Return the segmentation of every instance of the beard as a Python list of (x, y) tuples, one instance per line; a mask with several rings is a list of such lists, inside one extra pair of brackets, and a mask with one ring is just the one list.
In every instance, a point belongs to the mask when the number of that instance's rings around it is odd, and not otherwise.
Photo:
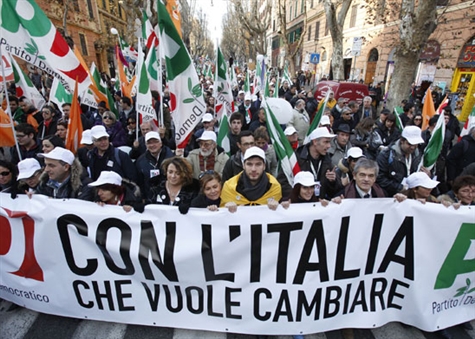
[(200, 148), (200, 153), (203, 157), (207, 157), (213, 153), (214, 151), (213, 147), (212, 149), (208, 150), (209, 151), (204, 151), (201, 149)]

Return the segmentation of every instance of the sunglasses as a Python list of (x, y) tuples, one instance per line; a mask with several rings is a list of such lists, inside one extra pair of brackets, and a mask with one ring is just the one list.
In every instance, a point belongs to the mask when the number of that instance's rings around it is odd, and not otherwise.
[(8, 171), (2, 171), (4, 172), (0, 172), (0, 176), (7, 176), (12, 172)]
[(136, 122), (127, 122), (127, 126), (128, 125), (136, 124)]
[(210, 174), (211, 175), (215, 173), (215, 171), (213, 170), (208, 170), (206, 171), (205, 171), (201, 173), (200, 173), (198, 178), (201, 179), (205, 176), (204, 175)]
[(103, 116), (104, 121), (106, 119), (113, 120), (113, 118), (109, 116)]

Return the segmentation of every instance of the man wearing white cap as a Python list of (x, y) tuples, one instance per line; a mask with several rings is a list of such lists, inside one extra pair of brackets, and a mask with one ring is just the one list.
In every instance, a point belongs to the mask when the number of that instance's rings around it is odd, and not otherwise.
[(296, 129), (292, 126), (288, 126), (284, 131), (284, 133), (291, 145), (294, 150), (296, 150), (299, 145), (298, 144), (298, 133)]
[[(320, 199), (327, 199), (333, 197), (337, 192), (338, 186), (336, 180), (335, 168), (332, 167), (330, 155), (327, 153), (331, 146), (330, 141), (335, 135), (330, 133), (326, 127), (318, 127), (309, 136), (310, 141), (306, 144), (299, 146), (295, 152), (301, 170), (311, 172), (314, 176), (317, 183), (315, 190), (315, 195), (320, 197)], [(284, 173), (279, 171), (278, 179), (282, 186), (283, 194), (284, 198), (289, 197), (291, 190), (291, 186), (288, 182)]]
[(104, 126), (100, 125), (96, 125), (91, 130), (91, 136), (95, 147), (88, 153), (89, 159), (88, 173), (92, 180), (97, 180), (97, 179), (102, 171), (114, 171), (123, 177), (137, 183), (137, 174), (133, 163), (128, 154), (114, 147), (109, 141), (109, 136)]
[(174, 155), (170, 148), (164, 145), (161, 140), (159, 133), (154, 131), (151, 131), (146, 134), (144, 138), (147, 150), (136, 160), (135, 165), (137, 172), (138, 179), (137, 182), (141, 190), (142, 196), (144, 199), (151, 198), (150, 193), (150, 187), (159, 184), (161, 180), (165, 179), (165, 175), (161, 171), (161, 167), (164, 160), (173, 157)]
[[(418, 149), (418, 145), (424, 142), (421, 136), (421, 129), (416, 126), (406, 126), (402, 132), (401, 138), (391, 146), (384, 150), (378, 155), (377, 160), (379, 171), (377, 182), (385, 191), (391, 197), (404, 188), (403, 180), (408, 177), (411, 173), (417, 172), (421, 159), (421, 155)], [(428, 170), (423, 167), (420, 169), (430, 175)]]
[(266, 166), (266, 161), (265, 152), (258, 147), (254, 146), (248, 149), (244, 156), (244, 170), (225, 182), (221, 194), (221, 207), (223, 207), (228, 203), (233, 202), (239, 205), (267, 205), (270, 209), (275, 210), (278, 206), (278, 204), (282, 197), (281, 186), (277, 180), (271, 175), (265, 172)]
[(189, 161), (192, 166), (193, 172), (193, 178), (199, 179), (200, 175), (201, 174), (207, 171), (213, 171), (222, 175), (224, 167), (229, 158), (229, 157), (224, 151), (218, 152), (216, 141), (216, 132), (205, 130), (197, 140), (199, 144), (199, 148), (191, 151), (186, 159)]
[(45, 164), (45, 169), (40, 179), (40, 183), (37, 187), (37, 193), (45, 195), (57, 199), (76, 198), (78, 199), (92, 201), (93, 197), (92, 191), (87, 184), (91, 181), (87, 178), (81, 180), (82, 169), (81, 165), (72, 152), (61, 147), (57, 147), (48, 153), (39, 153), (37, 157), (44, 158)]
[(19, 182), (18, 187), (18, 192), (22, 193), (26, 193), (35, 190), (39, 183), (40, 177), (42, 173), (42, 168), (39, 162), (34, 158), (26, 158), (18, 163), (17, 167), (19, 172), (17, 178)]
[(244, 102), (240, 105), (239, 104), (238, 110), (242, 115), (245, 119), (245, 125), (248, 126), (252, 119), (252, 121), (256, 119), (257, 109), (252, 104), (251, 97), (250, 93), (246, 94), (244, 98)]

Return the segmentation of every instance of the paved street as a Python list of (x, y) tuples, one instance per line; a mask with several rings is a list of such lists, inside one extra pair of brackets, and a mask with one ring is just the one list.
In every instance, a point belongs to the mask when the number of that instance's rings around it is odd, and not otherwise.
[[(122, 339), (188, 339), (195, 338), (218, 339), (253, 339), (258, 337), (254, 336), (237, 334), (187, 330), (158, 327), (136, 326), (96, 321), (92, 321), (61, 317), (43, 314), (19, 307), (12, 310), (8, 310), (11, 304), (5, 301), (0, 301), (0, 339)], [(306, 339), (424, 339), (442, 339), (443, 337), (438, 333), (423, 332), (411, 327), (405, 327), (398, 323), (390, 323), (380, 328), (369, 330), (349, 330), (333, 331), (305, 336)], [(475, 330), (466, 330), (460, 325), (449, 330), (454, 339), (475, 339)], [(291, 336), (274, 336), (273, 339), (291, 339)], [(470, 323), (475, 327), (475, 320)]]

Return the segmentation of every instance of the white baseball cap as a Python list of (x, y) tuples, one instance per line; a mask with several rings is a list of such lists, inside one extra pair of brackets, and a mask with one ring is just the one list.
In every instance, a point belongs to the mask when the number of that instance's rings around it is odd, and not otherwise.
[(252, 146), (254, 147), (251, 147), (245, 151), (244, 159), (244, 162), (248, 159), (256, 156), (261, 158), (265, 163), (266, 161), (265, 152), (260, 148), (256, 146)]
[(317, 139), (320, 138), (333, 138), (335, 135), (329, 132), (327, 128), (325, 127), (318, 127), (310, 133), (309, 138), (311, 140)]
[(326, 115), (322, 116), (322, 117), (320, 121), (320, 125), (324, 126), (325, 125), (329, 125), (331, 124), (330, 119), (327, 115)]
[(297, 131), (293, 126), (289, 126), (284, 130), (284, 134), (287, 136), (293, 135), (293, 134), (297, 133)]
[(18, 180), (27, 179), (31, 177), (39, 170), (41, 170), (41, 166), (39, 162), (34, 158), (26, 158), (17, 164), (19, 172), (17, 179)]
[(297, 173), (295, 177), (294, 178), (294, 188), (296, 184), (300, 184), (303, 186), (309, 187), (313, 186), (317, 184), (315, 181), (314, 175), (310, 172), (306, 171), (302, 171), (298, 173)]
[(212, 131), (204, 131), (201, 136), (197, 139), (197, 141), (206, 140), (210, 140), (214, 142), (216, 142), (216, 133)]
[(84, 130), (82, 133), (82, 135), (80, 143), (84, 145), (89, 145), (93, 144), (92, 138), (91, 131), (89, 128), (88, 130)]
[(347, 159), (351, 157), (353, 159), (357, 159), (363, 157), (365, 157), (361, 148), (357, 147), (352, 147), (349, 149), (348, 150), (345, 158)]
[(251, 95), (247, 94), (247, 96), (246, 94), (244, 99), (245, 101), (248, 100), (250, 101), (251, 99)]
[(402, 133), (402, 137), (406, 139), (411, 145), (414, 145), (424, 143), (424, 141), (422, 137), (421, 136), (421, 130), (419, 127), (415, 126), (407, 126), (403, 129)]
[(238, 95), (244, 94), (246, 93), (242, 90), (241, 89), (238, 93)]
[(72, 166), (73, 163), (75, 158), (74, 154), (70, 151), (64, 148), (60, 147), (55, 147), (51, 152), (47, 153), (40, 153), (39, 152), (38, 157), (56, 160), (60, 160), (65, 162)]
[(210, 113), (206, 113), (203, 115), (202, 122), (211, 122), (213, 119), (213, 115)]
[(96, 139), (96, 140), (106, 136), (109, 137), (109, 135), (103, 125), (96, 125), (91, 128), (91, 136), (93, 140)]
[(423, 172), (416, 172), (409, 175), (410, 176), (406, 179), (406, 183), (408, 186), (408, 188), (413, 188), (418, 187), (420, 186), (428, 189), (432, 189), (436, 187), (439, 183), (439, 181), (433, 180), (425, 173)]
[(118, 173), (111, 171), (102, 171), (99, 176), (97, 180), (93, 182), (88, 184), (88, 186), (93, 186), (93, 187), (107, 184), (111, 184), (119, 186), (121, 186), (122, 182), (122, 178)]
[(145, 142), (149, 141), (151, 139), (156, 139), (160, 141), (161, 141), (161, 139), (159, 133), (154, 131), (152, 131), (148, 132), (145, 136)]

